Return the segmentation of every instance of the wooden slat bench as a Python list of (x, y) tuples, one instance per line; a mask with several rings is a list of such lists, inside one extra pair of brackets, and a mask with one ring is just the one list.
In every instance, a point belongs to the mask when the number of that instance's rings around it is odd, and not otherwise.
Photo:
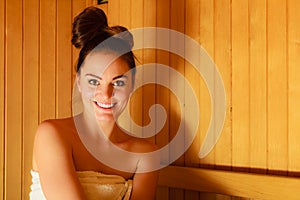
[(170, 166), (161, 170), (159, 180), (159, 186), (166, 186), (166, 187), (183, 189), (214, 193), (249, 198), (271, 200), (300, 200), (300, 178), (280, 176), (267, 175), (248, 173), (233, 172), (227, 171), (194, 168), (184, 167)]

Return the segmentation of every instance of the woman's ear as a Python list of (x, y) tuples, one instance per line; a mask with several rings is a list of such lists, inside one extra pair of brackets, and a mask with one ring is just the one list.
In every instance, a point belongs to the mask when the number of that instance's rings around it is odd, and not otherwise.
[(80, 76), (81, 78), (80, 74), (77, 73), (76, 76), (76, 84), (79, 92), (81, 93), (81, 89), (80, 80)]

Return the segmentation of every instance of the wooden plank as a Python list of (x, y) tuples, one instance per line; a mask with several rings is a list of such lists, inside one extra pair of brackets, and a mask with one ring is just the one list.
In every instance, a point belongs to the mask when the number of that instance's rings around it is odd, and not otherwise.
[[(224, 124), (222, 133), (215, 147), (215, 164), (220, 168), (227, 168), (231, 166), (232, 154), (231, 148), (232, 144), (232, 136), (231, 132), (232, 128), (231, 119), (231, 93), (232, 89), (231, 80), (231, 74), (232, 72), (231, 65), (231, 5), (230, 0), (224, 0), (220, 1), (215, 1), (214, 20), (215, 18), (214, 27), (215, 31), (214, 46), (214, 60), (223, 81), (226, 94), (226, 108), (226, 120)], [(219, 98), (218, 92), (224, 88), (221, 88), (215, 88), (215, 97)]]
[[(184, 123), (185, 118), (184, 113), (181, 112), (181, 108), (184, 108), (184, 98), (181, 100), (176, 97), (179, 96), (184, 96), (185, 85), (184, 80), (179, 80), (175, 77), (170, 74), (170, 88), (176, 88), (181, 93), (173, 95), (171, 93), (170, 100), (170, 137), (173, 138), (176, 134), (181, 134), (185, 137), (185, 133), (179, 133), (179, 127), (180, 123)], [(171, 1), (170, 10), (170, 29), (180, 32), (184, 34), (185, 30), (184, 20), (185, 12), (185, 1), (175, 0)], [(184, 58), (174, 54), (170, 54), (170, 66), (179, 73), (181, 73), (184, 77), (185, 67)], [(184, 42), (178, 38), (173, 38), (171, 34), (170, 41), (170, 49), (180, 49), (184, 46)], [(178, 189), (170, 189), (170, 199), (184, 199), (184, 190)], [(170, 151), (173, 155), (173, 152), (180, 152), (184, 153), (184, 149), (185, 145), (184, 142), (184, 138), (181, 139), (182, 143), (177, 143), (174, 147), (170, 146)], [(172, 163), (175, 165), (179, 165), (184, 166), (184, 154)]]
[(167, 187), (158, 187), (157, 189), (156, 196), (156, 200), (164, 200), (169, 199), (169, 188)]
[[(207, 55), (212, 59), (214, 59), (214, 0), (200, 0), (200, 43), (201, 45), (207, 53)], [(200, 135), (201, 146), (207, 133), (211, 118), (211, 111), (212, 113), (210, 95), (206, 83), (202, 80), (200, 83), (200, 108), (201, 114)], [(215, 155), (213, 151), (205, 157), (200, 160), (201, 167), (202, 166), (208, 167), (212, 168), (215, 162)], [(208, 80), (213, 80), (215, 74), (211, 73)], [(206, 67), (202, 63), (201, 63), (200, 68)]]
[(254, 0), (249, 3), (249, 14), (250, 16), (249, 20), (250, 48), (249, 52), (250, 72), (250, 166), (252, 171), (255, 172), (257, 170), (264, 172), (267, 167), (267, 64), (266, 57), (267, 50), (266, 25), (266, 1)]
[(5, 91), (6, 89), (5, 96), (5, 147), (5, 192), (4, 199), (22, 199), (22, 121), (22, 49), (22, 5), (17, 1), (6, 1), (6, 50), (5, 67), (6, 65), (5, 74)]
[(200, 192), (200, 200), (216, 200), (216, 194), (212, 193), (202, 192)]
[[(80, 12), (82, 12), (86, 6), (85, 4), (85, 0), (73, 0), (71, 1), (72, 11), (72, 23), (74, 19)], [(72, 74), (73, 84), (76, 76), (76, 70), (77, 62), (79, 54), (79, 50), (77, 49), (72, 45), (72, 60), (73, 72)], [(70, 26), (70, 30), (73, 28), (69, 25)]]
[(22, 170), (23, 175), (22, 179), (23, 187), (23, 199), (28, 199), (28, 195), (30, 191), (31, 180), (30, 171), (32, 168), (32, 157), (34, 136), (37, 128), (38, 122), (38, 108), (39, 104), (38, 100), (39, 92), (38, 86), (39, 76), (39, 0), (27, 0), (23, 2), (23, 31), (24, 31), (23, 35), (24, 39), (23, 46), (23, 134), (24, 132), (23, 139), (23, 172)]
[[(185, 51), (186, 55), (195, 55), (196, 59), (192, 66), (189, 62), (185, 61), (185, 70), (184, 72), (186, 80), (187, 80), (192, 88), (194, 94), (188, 92), (185, 88), (185, 119), (186, 123), (190, 123), (195, 122), (200, 126), (200, 119), (191, 114), (195, 111), (196, 105), (193, 104), (193, 98), (196, 98), (198, 109), (200, 104), (200, 79), (201, 77), (196, 68), (198, 68), (200, 63), (200, 51), (196, 52), (186, 45), (185, 46)], [(186, 0), (185, 3), (185, 34), (193, 39), (197, 42), (199, 42), (200, 26), (200, 2), (197, 0)], [(188, 127), (185, 127), (185, 132), (188, 134), (196, 134), (192, 143), (185, 153), (185, 166), (199, 167), (199, 159), (198, 155), (200, 147), (200, 129), (198, 128), (195, 133), (190, 131)], [(199, 200), (199, 193), (194, 191), (187, 190), (184, 194), (184, 199), (194, 200), (192, 199)], [(201, 117), (201, 112), (199, 108), (198, 111)], [(189, 86), (186, 83), (185, 87)]]
[[(120, 0), (119, 2), (119, 6), (120, 10), (119, 9), (120, 14), (119, 19), (119, 23), (118, 25), (124, 26), (129, 29), (130, 29), (131, 25), (131, 2), (129, 1), (124, 1)], [(140, 18), (142, 18), (141, 15)]]
[[(46, 119), (55, 118), (56, 104), (56, 69), (56, 1), (52, 0), (53, 1), (41, 1), (40, 4), (40, 66), (40, 77), (39, 90), (40, 97), (39, 101), (40, 106), (39, 111), (39, 121), (42, 121)], [(47, 24), (47, 26), (44, 25)]]
[[(132, 119), (137, 125), (142, 126), (143, 124), (143, 90), (140, 88), (134, 92), (134, 96), (129, 103), (131, 116)], [(137, 0), (139, 1), (130, 2), (131, 15), (129, 16), (124, 16), (120, 15), (119, 17), (130, 17), (131, 19), (131, 24), (130, 28), (132, 29), (137, 28), (142, 28), (144, 25), (143, 13), (144, 11), (144, 1), (142, 0)], [(138, 60), (137, 65), (141, 65), (144, 64), (143, 49), (134, 52), (137, 59)], [(137, 130), (132, 126), (130, 131), (134, 134), (141, 135), (143, 134)], [(133, 38), (136, 40), (140, 40), (137, 42), (142, 42), (143, 40), (143, 35), (141, 35), (137, 38)], [(142, 82), (142, 72), (141, 74), (137, 74), (136, 78), (141, 80)], [(120, 6), (119, 11), (120, 13), (122, 9), (122, 8)]]
[(289, 0), (288, 3), (288, 50), (288, 78), (289, 94), (288, 98), (289, 100), (288, 104), (289, 104), (288, 122), (289, 126), (288, 135), (288, 169), (289, 173), (298, 172), (300, 171), (300, 159), (298, 159), (300, 154), (299, 144), (298, 141), (300, 141), (300, 126), (299, 122), (300, 118), (300, 106), (299, 108), (300, 90), (299, 84), (300, 82), (300, 71), (299, 67), (300, 63), (299, 57), (300, 47), (299, 43), (300, 39), (300, 28), (298, 24), (300, 20), (300, 11), (299, 13), (300, 6), (299, 1), (295, 0)]
[(0, 153), (0, 167), (1, 165), (0, 172), (0, 197), (4, 198), (4, 179), (5, 149), (4, 143), (5, 131), (5, 63), (6, 65), (5, 58), (5, 28), (6, 24), (5, 17), (6, 17), (5, 12), (5, 1), (0, 1), (0, 53)]
[[(184, 99), (180, 101), (176, 96), (172, 95), (170, 97), (170, 132), (172, 137), (176, 135), (181, 121), (184, 120), (184, 113), (181, 113), (181, 108), (184, 104)], [(171, 9), (170, 13), (171, 17), (170, 28), (173, 30), (180, 32), (184, 34), (184, 16), (185, 12), (184, 7), (184, 2), (177, 0), (171, 2)], [(174, 54), (170, 54), (170, 66), (175, 70), (180, 73), (184, 76), (185, 68), (184, 59), (179, 56)], [(177, 90), (183, 92), (175, 95), (179, 95), (184, 96), (184, 80), (178, 80), (170, 74), (170, 88), (177, 88)], [(174, 38), (170, 37), (171, 42), (170, 43), (170, 48), (182, 48), (182, 45), (184, 45), (184, 41), (180, 41), (179, 38)], [(184, 156), (180, 157), (174, 164), (184, 165)], [(176, 151), (184, 151), (184, 142), (176, 147)], [(174, 150), (170, 149), (171, 153)]]
[[(156, 122), (154, 119), (151, 123), (149, 116), (150, 107), (156, 103), (156, 96), (155, 98), (156, 92), (156, 86), (153, 84), (149, 85), (145, 86), (147, 87), (143, 87), (143, 122), (143, 126), (145, 126), (149, 124), (152, 123), (156, 126)], [(156, 0), (144, 0), (144, 8), (143, 21), (144, 27), (156, 27), (156, 15), (157, 11), (156, 10), (157, 6), (156, 4)], [(155, 48), (153, 49), (144, 49), (143, 52), (144, 64), (155, 63), (156, 63), (156, 52)], [(156, 47), (156, 35), (151, 35), (153, 34), (148, 31), (144, 33), (144, 43), (152, 44), (152, 46)], [(156, 80), (157, 71), (155, 66), (153, 66), (153, 70), (151, 73), (147, 73), (143, 70), (143, 79), (147, 77), (152, 79), (150, 80)], [(147, 139), (153, 143), (155, 143), (155, 136), (151, 137)], [(145, 133), (144, 131), (143, 135), (152, 134), (150, 133)], [(153, 131), (153, 133), (157, 133), (155, 128)], [(149, 40), (150, 37), (155, 39)]]
[[(231, 196), (227, 195), (220, 194), (216, 194), (216, 198), (214, 199), (219, 200), (233, 200), (233, 198)], [(245, 200), (244, 197), (243, 200)]]
[(249, 36), (248, 1), (246, 0), (242, 0), (238, 1), (232, 1), (232, 163), (234, 167), (248, 168), (250, 163), (249, 162), (249, 153), (250, 149), (249, 138), (249, 80)]
[[(200, 106), (200, 79), (201, 77), (196, 68), (199, 67), (200, 61), (200, 52), (195, 52), (187, 46), (185, 47), (186, 55), (190, 55), (195, 54), (197, 59), (193, 65), (186, 61), (185, 62), (185, 67), (184, 71), (185, 77), (188, 82), (193, 90), (194, 94), (191, 94), (185, 91), (185, 104), (192, 107), (186, 107), (185, 112), (185, 116), (191, 118), (188, 120), (186, 120), (188, 124), (190, 120), (198, 121), (200, 126), (200, 120), (191, 115), (196, 107), (196, 105), (192, 105), (192, 99), (195, 95), (197, 99), (198, 106)], [(200, 42), (198, 37), (200, 33), (200, 2), (195, 0), (186, 0), (185, 3), (185, 34), (190, 37), (197, 42)], [(198, 155), (200, 147), (200, 129), (198, 129), (195, 137), (193, 142), (190, 147), (185, 154), (185, 166), (195, 166), (193, 167), (199, 166), (199, 159)], [(189, 133), (188, 128), (185, 128), (185, 132), (191, 134), (195, 133)], [(200, 108), (198, 111), (201, 114)]]
[(56, 117), (61, 118), (71, 116), (71, 112), (72, 104), (71, 106), (72, 84), (72, 76), (71, 53), (71, 44), (70, 40), (71, 36), (71, 22), (72, 24), (71, 17), (71, 0), (66, 0), (62, 1), (57, 1), (57, 19), (56, 25), (57, 29), (56, 34), (57, 34), (56, 39)]
[[(169, 103), (170, 99), (169, 82), (169, 74), (166, 76), (162, 76), (158, 69), (156, 75), (158, 79), (163, 79), (168, 84), (164, 87), (157, 85), (156, 88), (156, 103), (162, 105), (166, 111), (167, 115), (167, 119), (165, 124), (161, 132), (156, 135), (156, 143), (161, 149), (165, 145), (167, 145), (170, 141), (169, 135), (170, 131), (169, 132), (170, 126), (170, 108)], [(157, 27), (166, 28), (170, 28), (170, 0), (166, 0), (162, 1), (156, 1), (156, 23)], [(169, 66), (169, 62), (170, 53), (167, 51), (156, 50), (156, 57), (157, 61), (156, 62), (164, 65)], [(159, 187), (157, 191), (157, 199), (160, 200), (169, 199), (169, 187)], [(163, 163), (169, 163), (169, 154), (165, 153), (162, 160)], [(157, 42), (158, 43), (161, 41), (157, 40)]]
[(194, 168), (170, 166), (161, 171), (159, 179), (159, 186), (165, 186), (200, 191), (222, 194), (241, 197), (271, 200), (286, 199), (293, 200), (299, 199), (300, 191), (299, 192), (300, 183), (299, 178), (279, 176), (255, 174), (251, 173), (232, 172), (219, 170), (200, 169)]
[(97, 0), (86, 0), (86, 7), (88, 7), (93, 6), (97, 4)]
[(286, 19), (287, 15), (286, 8), (286, 0), (273, 0), (268, 2), (268, 28), (268, 56), (267, 54), (268, 64), (268, 166), (269, 170), (282, 171), (285, 175), (288, 164), (288, 146), (287, 135), (288, 127), (287, 122), (288, 118), (287, 113), (288, 113), (287, 96), (287, 40), (286, 42), (287, 36)]
[(76, 16), (86, 8), (86, 1), (84, 0), (73, 0), (72, 2), (71, 0), (72, 12), (72, 16), (74, 17)]
[[(120, 1), (122, 0), (110, 0), (108, 4), (108, 11), (107, 15), (108, 19), (108, 22), (110, 26), (119, 25), (120, 23), (119, 24), (120, 16)], [(131, 1), (126, 1), (127, 3)], [(128, 17), (127, 15), (126, 17)]]

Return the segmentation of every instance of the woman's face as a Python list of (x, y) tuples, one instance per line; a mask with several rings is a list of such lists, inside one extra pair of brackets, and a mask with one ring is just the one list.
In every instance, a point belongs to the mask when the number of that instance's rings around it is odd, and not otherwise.
[(122, 112), (126, 106), (133, 87), (132, 82), (132, 74), (128, 65), (120, 56), (116, 59), (116, 55), (112, 53), (97, 52), (93, 52), (87, 56), (83, 65), (81, 68), (80, 75), (77, 76), (77, 80), (78, 88), (81, 93), (84, 108), (84, 112), (95, 116), (97, 120), (106, 121), (116, 121), (118, 117)]

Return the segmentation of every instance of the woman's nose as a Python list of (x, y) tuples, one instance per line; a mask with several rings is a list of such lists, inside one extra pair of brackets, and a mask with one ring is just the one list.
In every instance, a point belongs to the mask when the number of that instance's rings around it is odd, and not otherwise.
[(96, 94), (97, 93), (102, 97), (100, 98), (108, 99), (112, 97), (113, 95), (113, 89), (114, 89), (112, 85), (110, 84), (100, 84), (97, 88)]

